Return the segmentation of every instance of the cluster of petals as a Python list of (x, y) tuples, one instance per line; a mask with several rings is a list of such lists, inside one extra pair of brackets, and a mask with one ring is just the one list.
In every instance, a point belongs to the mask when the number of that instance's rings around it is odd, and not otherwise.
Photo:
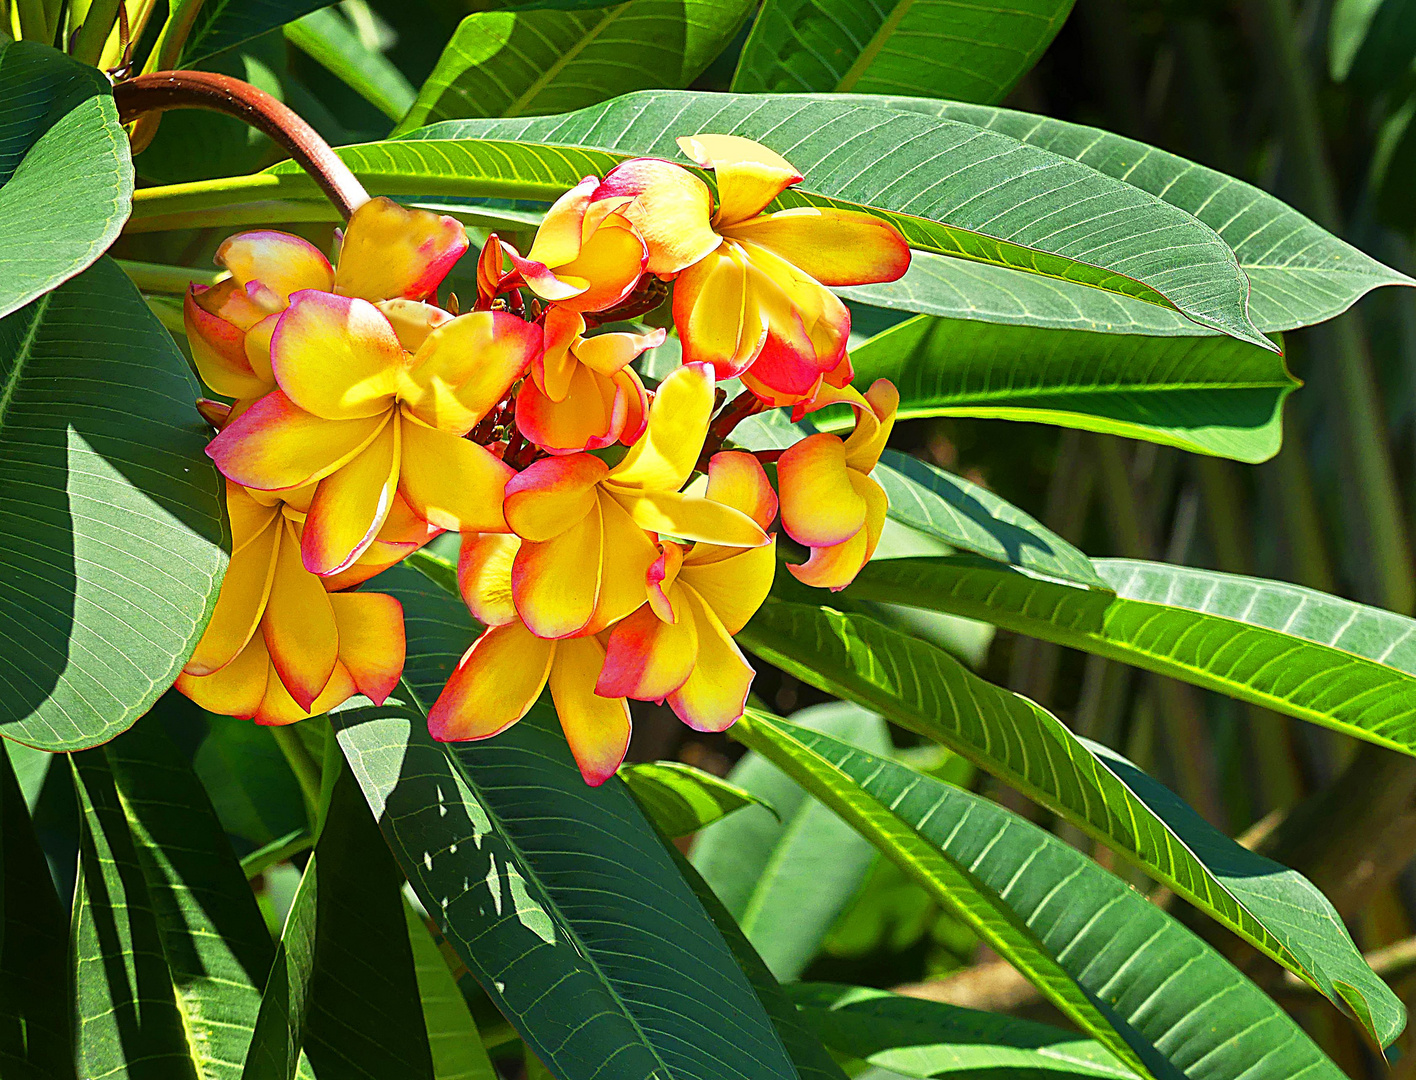
[[(703, 134), (678, 143), (702, 172), (646, 157), (584, 179), (551, 206), (526, 255), (492, 234), (477, 261), (477, 301), (467, 313), (438, 306), (437, 289), (469, 244), (456, 220), (375, 197), (353, 212), (333, 263), (304, 238), (266, 230), (229, 238), (216, 255), (228, 278), (188, 292), (184, 319), (194, 361), (205, 384), (231, 402), (200, 404), (217, 431), (207, 451), (225, 478), (235, 548), (213, 618), (177, 686), (209, 710), (280, 724), (325, 711), (356, 693), (381, 702), (402, 675), (402, 611), (390, 596), (351, 590), (447, 529), (462, 534), (459, 585), (472, 614), (485, 625), (428, 715), (431, 733), (444, 741), (490, 738), (524, 716), (547, 687), (586, 781), (602, 783), (622, 762), (630, 736), (629, 699), (665, 703), (691, 728), (720, 732), (743, 714), (754, 671), (733, 640), (769, 594), (776, 563), (774, 522), (812, 554), (790, 571), (807, 584), (842, 589), (872, 555), (884, 520), (885, 494), (869, 476), (892, 429), (898, 395), (882, 380), (863, 395), (850, 388), (849, 311), (829, 287), (894, 280), (908, 268), (909, 248), (891, 225), (874, 215), (825, 207), (766, 208), (803, 178), (779, 155), (745, 138)], [(795, 405), (795, 418), (829, 404), (848, 403), (857, 415), (852, 435), (813, 434), (779, 456), (776, 490), (754, 454), (718, 449), (725, 431), (709, 436), (722, 380), (737, 377), (764, 407)], [(666, 330), (608, 327), (657, 308), (668, 290), (684, 362), (651, 393), (632, 365), (666, 340)]]

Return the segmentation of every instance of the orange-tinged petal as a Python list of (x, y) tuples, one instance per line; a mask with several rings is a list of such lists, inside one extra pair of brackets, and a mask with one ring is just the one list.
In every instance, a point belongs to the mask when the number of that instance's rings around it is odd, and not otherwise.
[(650, 609), (660, 619), (671, 624), (677, 621), (678, 614), (669, 598), (668, 592), (672, 587), (683, 565), (684, 549), (680, 544), (670, 541), (661, 541), (661, 555), (651, 567), (646, 577), (646, 582)]
[(198, 302), (197, 291), (200, 287), (195, 285), (188, 289), (184, 302), (184, 325), (194, 361), (204, 384), (216, 393), (235, 398), (255, 397), (268, 391), (272, 386), (252, 369), (245, 350), (245, 334), (241, 328), (210, 312)]
[(552, 268), (559, 267), (575, 259), (580, 252), (583, 239), (583, 221), (592, 197), (600, 182), (597, 177), (587, 176), (553, 203), (538, 229), (526, 258)]
[(267, 392), (276, 386), (271, 354), (274, 333), (279, 323), (282, 313), (276, 313), (267, 316), (248, 330), (244, 342), (244, 352), (251, 369), (262, 382), (265, 388), (262, 392)]
[(504, 244), (504, 250), (526, 286), (540, 298), (558, 304), (563, 304), (587, 290), (591, 286), (588, 281), (579, 277), (562, 276), (543, 264), (522, 257), (508, 244)]
[(232, 531), (232, 556), (234, 560), (269, 524), (279, 514), (277, 504), (263, 502), (239, 485), (226, 480), (225, 487), (227, 509)]
[(766, 534), (751, 517), (729, 506), (703, 498), (670, 491), (666, 492), (651, 492), (620, 498), (620, 502), (640, 527), (649, 532), (660, 533), (686, 540), (735, 547), (757, 547), (769, 542)]
[(486, 626), (505, 625), (518, 620), (512, 593), (512, 576), (514, 560), (522, 542), (517, 536), (506, 534), (463, 534), (458, 565), (459, 590), (472, 615)]
[(262, 638), (257, 634), (232, 661), (213, 673), (204, 676), (191, 674), (184, 669), (175, 682), (175, 687), (202, 708), (213, 713), (246, 719), (255, 715), (266, 692), (267, 682), (271, 675), (271, 666)]
[(389, 416), (379, 435), (354, 459), (319, 482), (308, 510), (302, 536), (302, 556), (306, 570), (319, 575), (331, 575), (348, 569), (374, 541), (392, 507), (400, 479), (401, 423)]
[(598, 599), (593, 617), (585, 632), (597, 633), (638, 609), (648, 598), (648, 574), (660, 555), (659, 549), (613, 497), (602, 493), (599, 502), (603, 526), (603, 556)]
[(742, 715), (754, 675), (753, 669), (715, 614), (689, 586), (684, 591), (690, 618), (695, 621), (698, 643), (695, 665), (691, 674), (682, 686), (668, 696), (667, 700), (676, 715), (692, 729), (708, 732), (718, 732), (730, 727)]
[(516, 553), (513, 563), (512, 588), (515, 607), (530, 631), (540, 637), (559, 638), (579, 633), (590, 623), (600, 591), (603, 542), (601, 515), (598, 505), (571, 527), (552, 539), (542, 542), (524, 542)]
[(395, 494), (392, 506), (375, 540), (353, 565), (341, 573), (325, 576), (323, 580), (326, 590), (332, 592), (353, 587), (377, 575), (441, 534), (444, 530), (427, 522), (415, 514), (401, 494)]
[(556, 305), (546, 312), (544, 322), (544, 351), (532, 364), (533, 377), (540, 390), (554, 402), (563, 401), (569, 389), (570, 380), (578, 364), (577, 358), (571, 350), (586, 327), (584, 318), (578, 313)]
[(765, 530), (776, 516), (778, 508), (778, 498), (761, 464), (753, 454), (739, 451), (723, 451), (710, 458), (705, 496), (709, 499), (731, 507), (745, 514)]
[(462, 532), (504, 532), (507, 528), (502, 509), (503, 492), (514, 471), (484, 447), (461, 437), (422, 424), (403, 414), (399, 419), (402, 431), (399, 491), (417, 514), (437, 527)]
[(558, 643), (534, 637), (520, 622), (487, 629), (464, 655), (428, 715), (430, 735), (441, 742), (483, 739), (497, 734), (525, 716), (544, 688)]
[(784, 158), (756, 142), (739, 136), (700, 134), (694, 137), (682, 137), (677, 140), (680, 149), (702, 167), (714, 169), (718, 185), (718, 209), (713, 222), (719, 229), (755, 216), (780, 193), (803, 178)]
[(257, 724), (265, 726), (284, 726), (325, 713), (354, 696), (359, 691), (351, 675), (342, 663), (337, 663), (326, 686), (307, 710), (294, 700), (273, 668), (268, 679), (266, 693), (253, 719)]
[(559, 719), (573, 755), (586, 782), (595, 787), (610, 779), (624, 759), (630, 739), (631, 726), (629, 709), (624, 699), (600, 697), (595, 692), (595, 684), (605, 657), (605, 650), (594, 637), (558, 642), (549, 677), (549, 686)]
[(609, 173), (594, 194), (595, 200), (633, 195), (633, 200), (618, 211), (638, 229), (648, 250), (647, 272), (659, 275), (675, 274), (703, 258), (719, 245), (720, 239), (710, 225), (711, 193), (703, 182), (683, 168), (661, 159), (641, 158), (624, 162)]
[(599, 334), (576, 342), (574, 346), (575, 358), (599, 374), (611, 376), (619, 372), (646, 350), (662, 345), (668, 333), (659, 327), (647, 334), (637, 334), (621, 332)]
[(334, 279), (333, 270), (323, 253), (311, 243), (297, 236), (277, 231), (262, 230), (238, 234), (225, 240), (216, 251), (215, 262), (229, 270), (240, 285), (256, 282), (273, 294), (273, 310), (284, 309), (292, 293), (305, 289), (330, 290)]
[(376, 196), (356, 209), (346, 228), (333, 285), (334, 292), (371, 301), (396, 298), (422, 300), (436, 289), (469, 245), (464, 227), (453, 218), (427, 211), (403, 207), (389, 199)]
[(225, 476), (249, 488), (270, 491), (298, 488), (325, 477), (351, 460), (378, 435), (385, 422), (383, 417), (336, 421), (325, 420), (297, 407), (282, 391), (276, 390), (264, 396), (220, 432), (205, 450)]
[(395, 333), (402, 348), (409, 353), (415, 353), (423, 344), (431, 332), (454, 318), (450, 312), (431, 304), (420, 301), (395, 298), (396, 299), (376, 301), (375, 307), (387, 318)]
[(543, 459), (535, 462), (508, 482), (505, 491), (505, 508), (506, 520), (511, 529), (524, 539), (538, 542), (548, 540), (576, 524), (597, 505), (597, 486), (610, 471), (603, 461), (586, 453)]
[(230, 422), (232, 406), (227, 403), (204, 397), (196, 399), (195, 406), (199, 416), (218, 432)]
[(608, 639), (605, 662), (595, 686), (596, 693), (606, 697), (627, 697), (647, 701), (661, 701), (685, 683), (693, 669), (697, 648), (697, 632), (694, 620), (685, 609), (685, 596), (682, 589), (671, 589), (668, 595), (677, 621), (667, 622), (658, 617), (649, 606), (643, 607), (615, 625)]
[(306, 290), (295, 295), (275, 330), (271, 350), (274, 375), (282, 390), (301, 408), (331, 421), (379, 416), (392, 405), (405, 357), (389, 320), (368, 301)]
[(261, 625), (267, 649), (279, 678), (296, 702), (307, 711), (329, 682), (337, 660), (338, 635), (330, 600), (319, 578), (305, 569), (301, 560), (299, 540), (291, 523), (283, 525), (274, 578)]
[(714, 612), (729, 634), (737, 634), (758, 610), (770, 591), (776, 568), (775, 546), (774, 542), (765, 546), (736, 553), (729, 558), (705, 562), (695, 561), (691, 553), (679, 575)]
[[(586, 283), (585, 289), (558, 302), (576, 311), (603, 311), (619, 303), (632, 292), (648, 261), (648, 252), (644, 242), (626, 219), (617, 215), (608, 219), (587, 238), (576, 258), (555, 270), (555, 274), (561, 281)], [(536, 285), (528, 279), (534, 291)]]
[(805, 438), (784, 451), (778, 462), (778, 479), (783, 527), (794, 540), (812, 547), (821, 547), (843, 542), (858, 532), (865, 523), (867, 505), (852, 483), (852, 471), (846, 466), (844, 442), (833, 434), (815, 434)]
[(265, 611), (274, 578), (283, 526), (278, 513), (272, 512), (256, 535), (245, 541), (231, 559), (211, 618), (194, 652), (182, 670), (192, 676), (208, 676), (234, 661), (253, 637)]
[[(846, 457), (848, 465), (863, 473), (869, 473), (878, 462), (892, 432), (899, 403), (899, 393), (895, 386), (886, 379), (877, 379), (865, 394), (870, 409), (869, 413), (861, 412), (856, 429), (846, 441)], [(869, 423), (872, 418), (876, 423)]]
[(836, 368), (844, 355), (850, 330), (849, 312), (841, 301), (818, 283), (763, 248), (744, 247), (748, 260), (748, 311), (756, 310), (768, 333), (752, 370), (753, 377), (782, 393), (803, 393), (811, 389), (824, 374)]
[(767, 329), (756, 306), (748, 308), (746, 263), (739, 252), (725, 245), (684, 271), (675, 282), (672, 306), (673, 319), (681, 339), (685, 363), (711, 364), (716, 378), (723, 379), (737, 376), (755, 360), (765, 341)]
[(469, 312), (437, 327), (410, 361), (400, 394), (413, 414), (431, 426), (460, 435), (466, 433), (505, 397), (510, 386), (526, 371), (542, 346), (542, 329), (506, 312)]
[(799, 207), (757, 217), (719, 228), (725, 236), (766, 248), (825, 286), (843, 286), (898, 280), (910, 265), (910, 248), (901, 235), (889, 222), (865, 213), (828, 208)]
[(705, 440), (714, 402), (712, 371), (703, 365), (687, 364), (672, 372), (660, 385), (649, 408), (646, 432), (610, 472), (605, 484), (618, 492), (636, 494), (645, 491), (676, 491), (686, 482), (692, 472)]
[(247, 288), (233, 276), (210, 287), (196, 284), (189, 287), (189, 291), (201, 309), (244, 331), (248, 331), (271, 313), (252, 299)]
[(523, 436), (554, 456), (604, 448), (621, 439), (632, 415), (642, 420), (643, 388), (631, 371), (626, 378), (603, 376), (582, 365), (574, 366), (564, 399), (556, 403), (543, 393), (533, 380), (526, 380), (518, 391), (516, 407), (516, 423)]
[(377, 593), (332, 593), (329, 598), (338, 632), (338, 660), (348, 671), (359, 692), (377, 704), (382, 704), (395, 688), (401, 676), (405, 660), (406, 646), (402, 604), (394, 597)]
[(789, 571), (805, 584), (837, 591), (847, 587), (872, 556), (881, 534), (888, 504), (886, 495), (876, 482), (860, 473), (852, 471), (850, 475), (854, 487), (867, 504), (868, 510), (865, 524), (858, 532), (842, 543), (812, 549), (808, 562), (800, 565), (788, 564)]

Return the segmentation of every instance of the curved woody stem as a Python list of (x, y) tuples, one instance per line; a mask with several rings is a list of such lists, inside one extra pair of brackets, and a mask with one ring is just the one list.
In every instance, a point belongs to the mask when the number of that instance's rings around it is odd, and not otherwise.
[(346, 221), (370, 197), (353, 173), (309, 124), (280, 101), (252, 85), (226, 75), (201, 71), (164, 71), (142, 75), (115, 85), (113, 94), (121, 122), (127, 124), (144, 115), (179, 109), (203, 109), (232, 115), (269, 136), (312, 176)]

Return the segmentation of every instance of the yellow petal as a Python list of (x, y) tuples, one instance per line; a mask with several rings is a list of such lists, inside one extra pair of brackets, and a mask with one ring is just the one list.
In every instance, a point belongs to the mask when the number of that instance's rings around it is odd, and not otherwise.
[(564, 281), (585, 282), (586, 288), (573, 296), (558, 300), (560, 304), (577, 311), (604, 311), (623, 301), (633, 289), (644, 271), (648, 258), (646, 245), (637, 232), (623, 216), (615, 215), (608, 219), (587, 238), (576, 258), (556, 269), (556, 276)]
[(319, 578), (305, 569), (301, 560), (300, 545), (292, 524), (284, 523), (274, 578), (261, 625), (267, 649), (279, 678), (294, 700), (304, 709), (309, 710), (329, 682), (338, 657), (338, 635), (330, 600)]
[(374, 541), (390, 511), (397, 492), (400, 476), (400, 424), (390, 416), (377, 437), (354, 459), (319, 482), (309, 507), (302, 535), (302, 555), (306, 569), (317, 575), (330, 575), (344, 571), (356, 561)]
[(208, 676), (229, 664), (240, 654), (255, 633), (266, 608), (272, 585), (283, 527), (278, 512), (271, 510), (260, 528), (243, 542), (229, 563), (213, 614), (193, 654), (182, 670), (193, 676)]
[(505, 312), (469, 312), (435, 328), (410, 362), (399, 393), (409, 409), (424, 423), (458, 435), (465, 434), (505, 397), (513, 382), (525, 373), (542, 346), (541, 328)]
[(301, 706), (291, 696), (273, 668), (269, 676), (265, 695), (253, 719), (258, 724), (266, 726), (284, 726), (328, 712), (357, 693), (357, 688), (349, 672), (342, 663), (336, 663), (329, 680), (314, 702), (307, 708)]
[(314, 245), (300, 237), (281, 232), (264, 230), (238, 234), (224, 241), (216, 251), (215, 263), (231, 271), (233, 278), (243, 286), (255, 282), (272, 294), (273, 310), (282, 310), (288, 303), (292, 293), (305, 289), (330, 290), (333, 280), (333, 272), (327, 259)]
[(631, 409), (630, 391), (638, 389), (635, 381), (607, 378), (580, 364), (574, 364), (561, 401), (553, 401), (531, 380), (524, 381), (517, 395), (515, 423), (523, 436), (544, 450), (557, 455), (600, 449), (617, 441), (627, 425)]
[(380, 416), (354, 420), (329, 421), (298, 408), (282, 391), (274, 390), (257, 401), (223, 429), (207, 447), (207, 452), (225, 476), (246, 487), (266, 491), (282, 491), (299, 488), (323, 478), (349, 462), (378, 435), (386, 420)]
[(227, 510), (232, 530), (232, 557), (234, 558), (263, 531), (279, 512), (278, 505), (274, 502), (267, 503), (256, 498), (246, 489), (230, 481), (226, 481), (225, 488)]
[(726, 236), (766, 248), (825, 286), (845, 286), (898, 280), (910, 265), (910, 249), (901, 234), (886, 221), (865, 213), (828, 208), (800, 207), (756, 217), (719, 229)]
[(520, 719), (532, 707), (545, 685), (558, 643), (539, 639), (518, 622), (487, 629), (462, 658), (428, 715), (429, 733), (439, 741), (477, 740), (492, 737)]
[(663, 621), (646, 605), (615, 625), (609, 636), (604, 665), (595, 688), (597, 693), (607, 697), (626, 697), (647, 701), (662, 701), (688, 679), (694, 664), (697, 648), (697, 633), (694, 621), (685, 610), (684, 592), (672, 587), (667, 594), (677, 621)]
[(784, 158), (756, 142), (739, 136), (700, 134), (692, 138), (682, 137), (677, 140), (680, 149), (702, 167), (713, 169), (717, 180), (719, 206), (714, 218), (714, 225), (721, 228), (757, 215), (764, 207), (789, 186), (801, 181), (802, 177)]
[(847, 465), (860, 472), (868, 474), (878, 462), (892, 432), (899, 403), (899, 393), (893, 384), (884, 378), (874, 382), (865, 395), (870, 410), (858, 412), (857, 427), (845, 444)]
[(811, 547), (820, 547), (843, 542), (859, 531), (865, 522), (867, 505), (852, 483), (852, 471), (846, 466), (844, 442), (835, 435), (815, 434), (802, 439), (784, 452), (777, 463), (783, 527), (792, 538)]
[(768, 594), (774, 578), (776, 565), (775, 541), (766, 546), (737, 552), (728, 558), (709, 562), (697, 562), (692, 553), (685, 561), (679, 575), (714, 612), (729, 634), (737, 634), (758, 610)]
[(553, 269), (570, 262), (577, 257), (581, 249), (584, 217), (592, 196), (600, 182), (597, 177), (588, 176), (553, 203), (538, 229), (526, 258)]
[(505, 513), (508, 526), (524, 539), (537, 542), (549, 540), (572, 527), (593, 510), (597, 503), (597, 486), (609, 473), (608, 467), (599, 459), (588, 454), (548, 458), (535, 462), (508, 482), (505, 491)]
[(374, 306), (387, 318), (395, 333), (403, 350), (409, 353), (416, 353), (432, 331), (452, 320), (454, 316), (449, 312), (426, 302), (398, 298), (378, 301)]
[(731, 507), (747, 515), (765, 530), (776, 516), (778, 508), (778, 498), (761, 464), (753, 454), (739, 451), (726, 451), (716, 454), (710, 459), (705, 494), (708, 499)]
[(603, 647), (593, 637), (558, 642), (549, 677), (550, 689), (562, 728), (585, 781), (595, 787), (611, 777), (624, 759), (630, 739), (630, 715), (625, 699), (600, 697), (593, 691), (605, 656)]
[(676, 491), (689, 479), (704, 444), (714, 402), (712, 371), (700, 365), (685, 365), (672, 372), (660, 385), (650, 406), (646, 431), (611, 471), (604, 483), (617, 492), (636, 494), (646, 491)]
[(717, 732), (727, 729), (742, 715), (754, 675), (753, 669), (715, 614), (689, 586), (684, 588), (690, 618), (695, 621), (698, 643), (695, 666), (686, 682), (666, 699), (675, 713), (688, 726), (700, 731)]
[(397, 686), (405, 661), (406, 646), (402, 605), (392, 596), (369, 592), (331, 594), (329, 598), (337, 628), (339, 662), (346, 668), (359, 692), (377, 704), (382, 704)]
[(597, 373), (606, 376), (613, 376), (648, 349), (661, 346), (667, 337), (665, 329), (657, 328), (647, 334), (637, 334), (620, 332), (600, 334), (574, 342), (574, 352), (577, 359)]
[(283, 313), (277, 313), (267, 316), (247, 331), (244, 343), (244, 352), (251, 369), (261, 381), (265, 388), (262, 393), (267, 392), (276, 386), (271, 355), (273, 336)]
[(619, 497), (621, 504), (640, 527), (648, 531), (687, 540), (734, 547), (756, 547), (768, 543), (768, 537), (759, 525), (744, 513), (729, 506), (703, 498), (672, 492), (649, 492), (631, 497)]
[(618, 210), (636, 227), (648, 249), (647, 272), (658, 275), (673, 275), (702, 259), (719, 245), (720, 239), (710, 225), (711, 194), (704, 183), (685, 169), (660, 159), (640, 158), (624, 162), (609, 173), (594, 195), (595, 200), (632, 196), (634, 200)]
[(505, 625), (518, 620), (512, 594), (512, 575), (514, 560), (522, 542), (518, 537), (508, 534), (469, 534), (462, 535), (458, 571), (459, 590), (472, 615), (486, 626)]
[(265, 694), (271, 667), (262, 638), (256, 634), (233, 660), (212, 674), (201, 676), (188, 673), (185, 669), (175, 682), (175, 688), (208, 712), (245, 719), (255, 715)]
[(747, 267), (740, 251), (725, 245), (682, 273), (675, 283), (672, 306), (673, 318), (682, 342), (684, 363), (709, 363), (718, 379), (734, 378), (748, 368), (758, 356), (766, 339), (767, 328), (755, 303), (749, 311), (747, 284)]
[(341, 420), (372, 417), (387, 411), (393, 402), (404, 360), (403, 351), (388, 319), (368, 301), (308, 291), (296, 295), (274, 331), (271, 350), (274, 374), (283, 391), (300, 407), (324, 419)]
[(868, 507), (865, 525), (856, 533), (842, 543), (821, 547), (813, 547), (808, 562), (800, 565), (788, 564), (788, 569), (799, 580), (808, 585), (839, 591), (849, 584), (873, 555), (882, 531), (888, 502), (884, 492), (874, 480), (853, 470), (850, 475), (853, 485)]
[(554, 402), (563, 401), (578, 362), (572, 348), (586, 327), (583, 317), (576, 312), (555, 305), (546, 312), (544, 323), (544, 352), (533, 363), (534, 380), (542, 392)]
[(369, 301), (399, 298), (422, 300), (434, 291), (468, 247), (465, 228), (451, 217), (403, 207), (389, 199), (378, 196), (361, 205), (349, 220), (332, 289), (343, 296), (358, 297)]
[(513, 470), (484, 447), (452, 434), (429, 427), (406, 415), (400, 417), (402, 432), (399, 490), (417, 514), (437, 527), (464, 532), (501, 532), (507, 529), (502, 509), (503, 495), (507, 483), (514, 474)]
[(554, 538), (543, 542), (524, 542), (514, 557), (512, 585), (515, 606), (526, 626), (539, 637), (558, 638), (578, 633), (585, 629), (595, 611), (600, 588), (603, 537), (600, 511), (597, 505), (577, 523)]
[(636, 610), (648, 601), (648, 575), (660, 556), (659, 550), (650, 538), (612, 497), (602, 493), (599, 502), (604, 535), (599, 595), (594, 614), (585, 632), (595, 634)]
[(184, 326), (194, 362), (204, 384), (216, 393), (235, 398), (256, 397), (271, 389), (271, 385), (252, 369), (245, 351), (245, 333), (243, 329), (209, 311), (200, 301), (199, 285), (188, 289), (184, 302)]

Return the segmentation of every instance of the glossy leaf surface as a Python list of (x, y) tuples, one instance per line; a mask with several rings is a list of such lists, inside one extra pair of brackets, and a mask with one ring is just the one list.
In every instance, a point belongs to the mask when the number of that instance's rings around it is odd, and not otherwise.
[(755, 804), (774, 814), (776, 810), (762, 798), (731, 782), (680, 762), (658, 761), (623, 765), (618, 773), (645, 813), (660, 831), (671, 838), (688, 836), (743, 807)]

